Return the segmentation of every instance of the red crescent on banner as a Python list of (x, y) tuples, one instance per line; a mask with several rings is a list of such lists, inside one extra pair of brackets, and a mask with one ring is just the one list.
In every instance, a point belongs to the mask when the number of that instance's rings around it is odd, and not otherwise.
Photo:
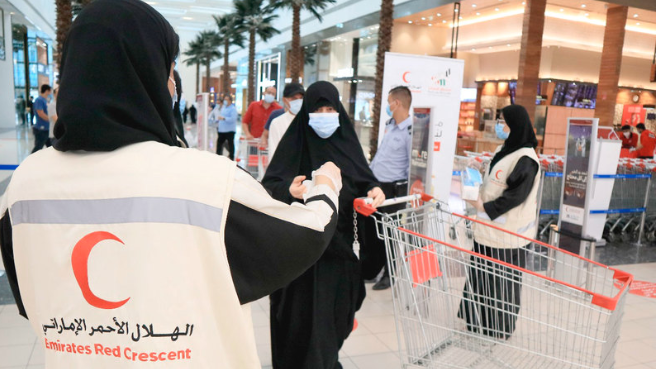
[(410, 83), (407, 79), (406, 77), (411, 73), (408, 71), (407, 71), (403, 73), (402, 78), (405, 83)]
[(74, 246), (71, 258), (73, 272), (84, 297), (89, 304), (95, 307), (103, 309), (115, 309), (124, 305), (130, 298), (120, 301), (114, 302), (105, 300), (97, 296), (90, 290), (88, 276), (88, 262), (89, 256), (93, 248), (100, 242), (104, 240), (114, 240), (124, 244), (118, 237), (108, 232), (98, 231), (89, 234), (85, 236)]
[(498, 170), (495, 174), (496, 179), (500, 179), (499, 177), (499, 173), (503, 171), (502, 170)]

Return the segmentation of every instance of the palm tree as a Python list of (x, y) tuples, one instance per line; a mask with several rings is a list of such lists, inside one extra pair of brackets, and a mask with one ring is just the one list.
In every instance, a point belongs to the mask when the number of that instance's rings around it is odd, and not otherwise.
[(210, 88), (210, 66), (213, 61), (217, 60), (223, 56), (219, 49), (219, 48), (223, 43), (221, 36), (215, 31), (202, 31), (199, 36), (200, 37), (201, 53), (201, 57), (205, 65), (206, 69), (206, 78), (205, 91), (209, 92)]
[(63, 46), (66, 36), (71, 28), (73, 14), (72, 13), (72, 5), (71, 0), (56, 0), (56, 24), (57, 28), (56, 35), (57, 46), (56, 61), (57, 66), (61, 66), (61, 56), (63, 50)]
[(384, 69), (385, 53), (389, 51), (391, 47), (393, 20), (394, 5), (393, 0), (381, 0), (380, 21), (377, 54), (377, 59), (374, 92), (376, 98), (374, 99), (373, 114), (372, 120), (373, 126), (372, 130), (375, 134), (371, 135), (370, 142), (370, 157), (373, 158), (376, 154), (378, 142), (379, 123), (382, 100), (382, 89)]
[(289, 64), (290, 62), (290, 72), (292, 82), (298, 83), (300, 75), (302, 56), (302, 51), (300, 43), (301, 36), (300, 33), (300, 14), (303, 9), (309, 11), (322, 23), (322, 18), (318, 10), (323, 10), (330, 4), (334, 4), (337, 0), (270, 0), (272, 6), (277, 9), (280, 8), (285, 8), (292, 9), (293, 13), (292, 32), (292, 44)]
[(201, 43), (200, 36), (198, 35), (195, 40), (191, 41), (188, 45), (188, 49), (183, 54), (189, 57), (184, 60), (187, 66), (196, 65), (196, 95), (200, 94), (199, 93), (200, 75), (200, 66), (203, 62), (201, 51), (202, 46)]
[(235, 12), (229, 14), (225, 14), (221, 16), (213, 16), (217, 25), (219, 34), (222, 37), (224, 49), (223, 54), (224, 61), (223, 68), (223, 80), (222, 93), (229, 93), (230, 89), (229, 66), (229, 49), (231, 45), (237, 46), (243, 49), (243, 30), (238, 16)]
[(273, 9), (269, 6), (264, 6), (264, 0), (237, 0), (234, 4), (244, 30), (248, 32), (249, 38), (249, 64), (248, 87), (248, 105), (255, 100), (255, 50), (256, 36), (259, 36), (262, 41), (266, 41), (280, 32), (272, 26), (271, 22), (278, 17), (272, 14)]

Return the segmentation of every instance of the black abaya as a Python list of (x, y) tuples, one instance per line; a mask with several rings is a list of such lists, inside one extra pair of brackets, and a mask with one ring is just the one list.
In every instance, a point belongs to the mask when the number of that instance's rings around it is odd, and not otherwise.
[[(301, 109), (283, 137), (262, 182), (275, 199), (289, 203), (294, 201), (289, 192), (290, 184), (295, 176), (304, 175), (310, 178), (312, 170), (317, 168), (327, 161), (332, 161), (341, 169), (343, 186), (339, 199), (339, 218), (336, 232), (326, 251), (316, 264), (289, 285), (271, 295), (271, 334), (273, 367), (277, 369), (330, 369), (341, 368), (338, 362), (339, 349), (352, 330), (355, 312), (360, 308), (365, 296), (364, 284), (360, 274), (360, 264), (353, 250), (353, 200), (357, 197), (366, 196), (367, 192), (378, 185), (367, 163), (352, 125), (341, 103), (337, 89), (329, 82), (317, 82), (307, 89)], [(332, 136), (326, 139), (320, 138), (308, 124), (310, 113), (325, 105), (333, 106), (340, 114), (340, 126)]]

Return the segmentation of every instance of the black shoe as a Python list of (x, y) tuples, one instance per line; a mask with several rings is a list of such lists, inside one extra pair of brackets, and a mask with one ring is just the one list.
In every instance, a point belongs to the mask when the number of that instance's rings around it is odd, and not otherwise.
[(377, 291), (382, 290), (384, 290), (390, 288), (391, 284), (390, 285), (390, 280), (389, 276), (385, 276), (373, 286), (372, 289)]

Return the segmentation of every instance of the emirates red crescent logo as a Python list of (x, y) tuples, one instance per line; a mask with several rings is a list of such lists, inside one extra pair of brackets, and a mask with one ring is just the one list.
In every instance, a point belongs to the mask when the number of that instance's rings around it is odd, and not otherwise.
[(500, 180), (498, 179), (500, 179), (499, 176), (499, 175), (502, 171), (503, 170), (498, 170), (495, 174), (496, 179)]
[(113, 302), (105, 300), (97, 296), (90, 290), (88, 276), (88, 262), (89, 256), (93, 248), (100, 242), (104, 240), (113, 240), (118, 242), (124, 244), (118, 237), (108, 232), (98, 231), (89, 234), (80, 239), (73, 249), (71, 258), (73, 273), (85, 299), (92, 306), (103, 309), (115, 309), (124, 305), (130, 298), (120, 301)]
[(410, 83), (407, 78), (410, 73), (411, 72), (407, 71), (405, 72), (404, 72), (402, 76), (402, 80), (406, 83)]

